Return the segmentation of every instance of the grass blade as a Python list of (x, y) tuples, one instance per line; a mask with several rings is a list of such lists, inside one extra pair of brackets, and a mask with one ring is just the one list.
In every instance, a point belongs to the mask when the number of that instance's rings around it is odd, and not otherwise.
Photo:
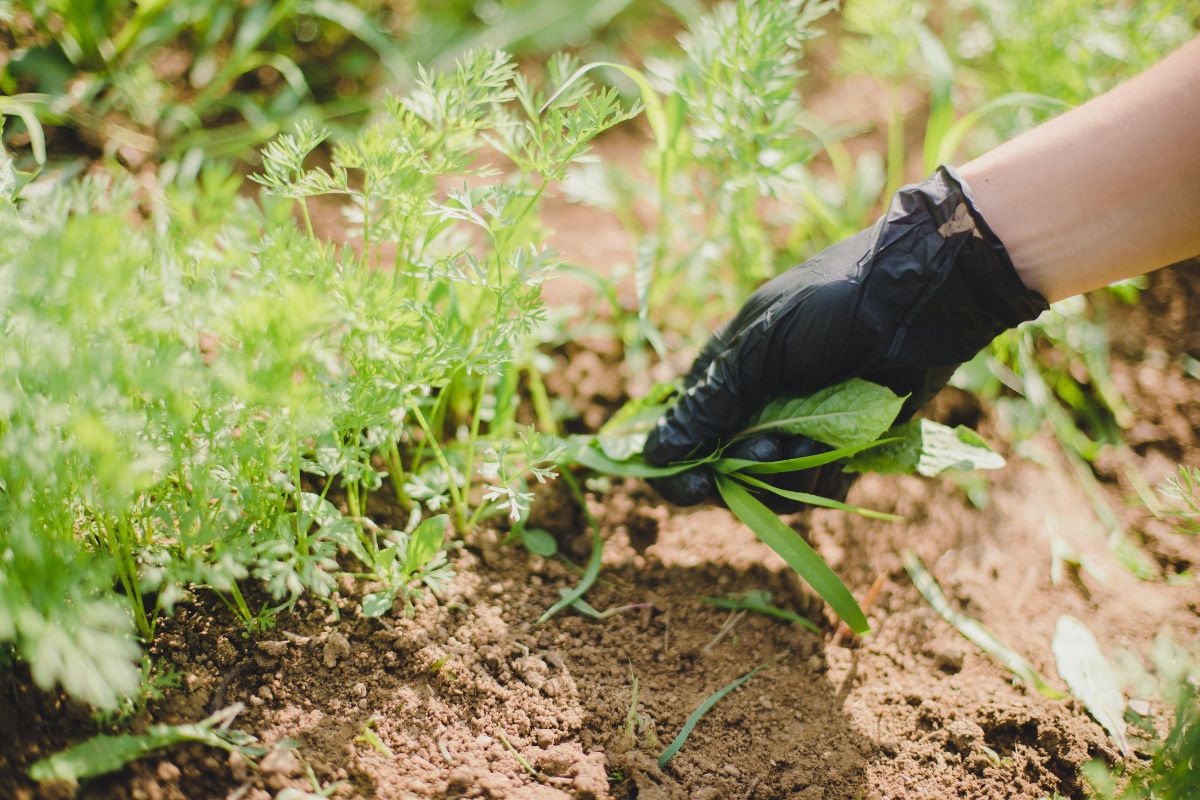
[(649, 478), (670, 476), (686, 471), (704, 462), (700, 461), (684, 462), (663, 467), (655, 467), (637, 458), (620, 462), (612, 460), (589, 444), (593, 437), (588, 436), (577, 439), (568, 440), (568, 448), (564, 454), (564, 460), (578, 464), (601, 473), (626, 477)]
[(802, 470), (824, 465), (882, 445), (898, 441), (892, 437), (854, 446), (839, 448), (815, 455), (770, 462), (762, 462), (743, 459), (721, 458), (712, 465), (715, 470), (726, 474), (734, 472), (761, 474), (775, 474)]
[(686, 742), (692, 731), (704, 715), (717, 703), (731, 692), (754, 678), (758, 673), (778, 660), (778, 656), (762, 664), (728, 684), (719, 689), (704, 700), (689, 716), (680, 731), (659, 757), (658, 761), (659, 767), (665, 767)]
[(766, 544), (786, 561), (830, 606), (856, 633), (860, 635), (870, 631), (865, 616), (852, 594), (816, 551), (795, 532), (732, 478), (717, 474), (718, 490), (729, 509)]
[(543, 623), (562, 610), (582, 598), (595, 582), (599, 574), (603, 550), (603, 544), (598, 523), (587, 508), (586, 500), (575, 479), (568, 471), (564, 470), (560, 475), (573, 491), (592, 532), (592, 551), (580, 582), (573, 588), (562, 593), (561, 598), (538, 618), (537, 623)]
[(726, 597), (722, 598), (705, 596), (701, 598), (704, 603), (720, 608), (735, 610), (744, 610), (758, 613), (788, 622), (796, 623), (815, 633), (821, 633), (821, 629), (809, 619), (794, 612), (771, 604), (746, 598)]
[(913, 551), (907, 549), (903, 554), (904, 566), (917, 589), (934, 610), (948, 623), (957, 629), (962, 635), (1005, 667), (1016, 676), (1033, 686), (1044, 696), (1051, 699), (1063, 699), (1066, 695), (1049, 684), (1030, 662), (995, 636), (992, 632), (976, 620), (960, 613), (951, 607), (940, 587)]
[(747, 484), (770, 492), (782, 497), (815, 506), (850, 512), (869, 518), (887, 521), (898, 521), (904, 518), (897, 515), (859, 507), (806, 492), (801, 492), (783, 489), (747, 475), (738, 475), (734, 477)]

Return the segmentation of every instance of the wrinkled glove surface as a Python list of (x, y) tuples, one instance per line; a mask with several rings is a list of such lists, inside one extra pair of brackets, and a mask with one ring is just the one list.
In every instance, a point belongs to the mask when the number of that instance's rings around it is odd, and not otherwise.
[[(953, 168), (942, 166), (924, 182), (904, 187), (894, 196), (886, 215), (870, 228), (831, 247), (759, 288), (734, 318), (710, 339), (685, 378), (685, 392), (659, 421), (643, 451), (648, 462), (658, 465), (707, 454), (744, 427), (751, 415), (777, 394), (804, 395), (855, 376), (874, 381), (908, 397), (900, 417), (909, 418), (947, 382), (954, 371), (1003, 331), (1035, 317), (1048, 307), (1043, 297), (1023, 285), (1003, 245), (975, 207), (968, 188)], [(653, 482), (665, 499), (685, 506), (713, 496), (714, 482), (707, 467)], [(843, 496), (850, 485), (835, 463), (809, 472), (799, 483)], [(785, 454), (814, 447), (805, 440), (779, 442)], [(798, 476), (786, 476), (784, 483), (797, 485)]]

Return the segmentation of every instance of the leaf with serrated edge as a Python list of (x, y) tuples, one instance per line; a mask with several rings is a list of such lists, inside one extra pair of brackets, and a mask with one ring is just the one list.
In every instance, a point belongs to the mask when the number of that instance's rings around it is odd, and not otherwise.
[(846, 470), (853, 472), (873, 472), (885, 474), (918, 474), (928, 477), (934, 477), (948, 470), (997, 469), (1005, 466), (1004, 458), (992, 450), (983, 439), (970, 429), (962, 426), (952, 428), (927, 419), (908, 421), (888, 431), (888, 437), (897, 440), (855, 455), (847, 461)]
[(1091, 714), (1111, 735), (1124, 757), (1131, 755), (1123, 718), (1125, 699), (1112, 667), (1105, 657), (1092, 633), (1082, 622), (1068, 615), (1062, 615), (1058, 620), (1052, 646), (1058, 671), (1073, 695), (1080, 700)]
[(835, 447), (851, 447), (875, 441), (891, 426), (905, 401), (885, 387), (855, 378), (803, 397), (780, 397), (767, 404), (741, 436), (773, 431), (791, 435), (802, 435)]

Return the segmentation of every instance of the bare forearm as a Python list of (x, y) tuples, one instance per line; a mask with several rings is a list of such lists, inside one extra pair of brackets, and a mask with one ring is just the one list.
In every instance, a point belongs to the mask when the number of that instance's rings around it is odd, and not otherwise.
[(985, 219), (1004, 242), (1023, 281), (1052, 302), (1200, 254), (1200, 39), (1196, 39), (1136, 78), (1000, 146), (959, 169)]

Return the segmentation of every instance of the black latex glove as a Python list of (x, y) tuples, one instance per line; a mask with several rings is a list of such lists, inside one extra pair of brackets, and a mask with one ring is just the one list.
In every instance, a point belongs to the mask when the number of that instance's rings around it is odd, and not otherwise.
[[(968, 189), (954, 169), (942, 167), (924, 182), (902, 188), (894, 197), (886, 215), (870, 228), (831, 247), (801, 265), (765, 283), (703, 349), (685, 379), (685, 393), (659, 421), (643, 451), (648, 462), (658, 465), (706, 454), (744, 427), (750, 415), (778, 394), (804, 395), (853, 377), (862, 377), (909, 396), (900, 417), (909, 418), (946, 383), (955, 370), (1004, 330), (1035, 317), (1048, 306), (1043, 297), (1023, 285), (1003, 245), (976, 209)], [(713, 496), (713, 477), (706, 467), (654, 482), (664, 498), (685, 506)], [(836, 464), (810, 471), (814, 490), (845, 482)]]

